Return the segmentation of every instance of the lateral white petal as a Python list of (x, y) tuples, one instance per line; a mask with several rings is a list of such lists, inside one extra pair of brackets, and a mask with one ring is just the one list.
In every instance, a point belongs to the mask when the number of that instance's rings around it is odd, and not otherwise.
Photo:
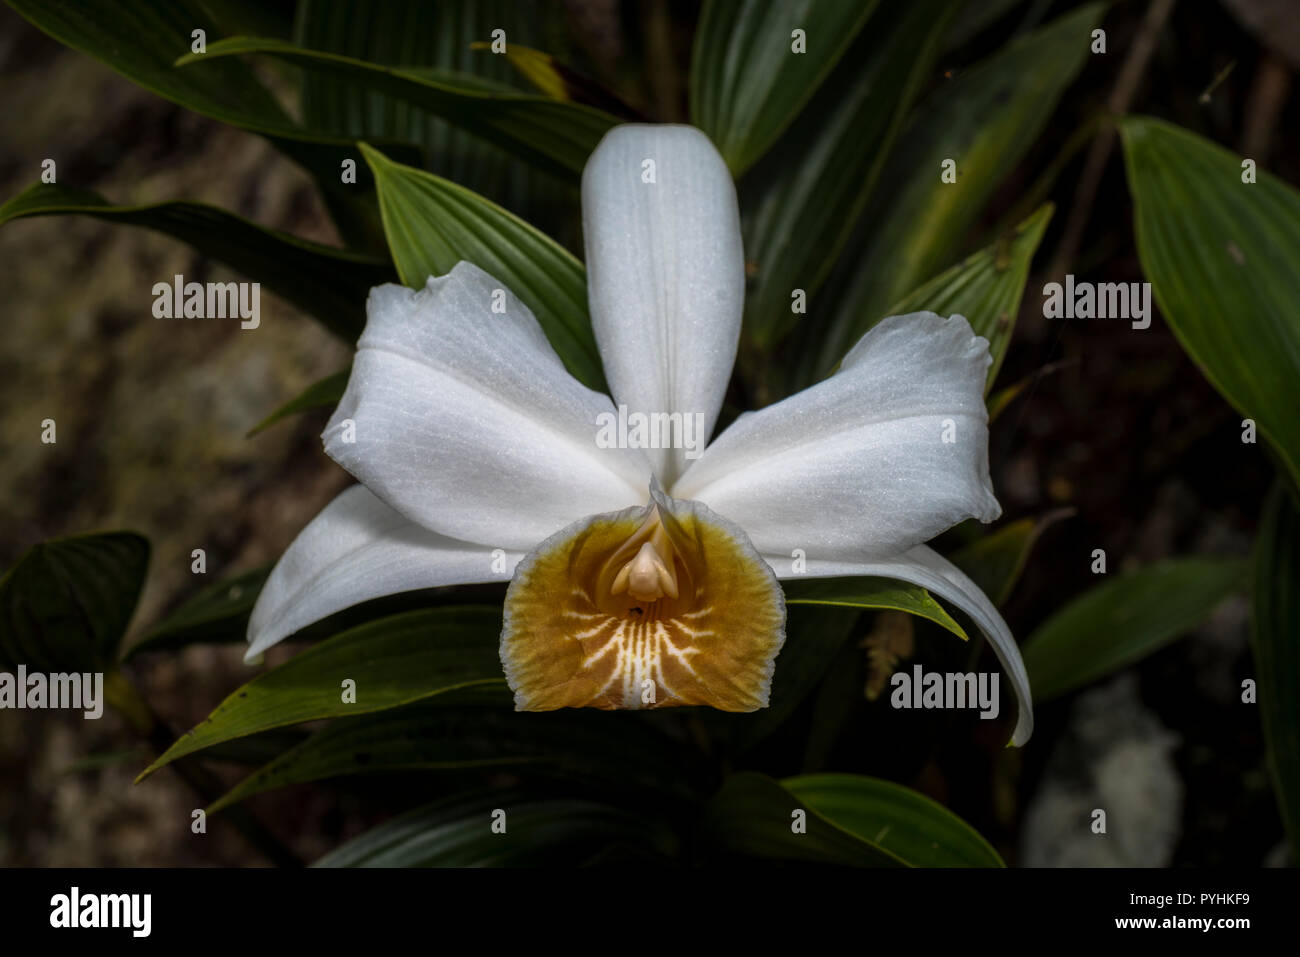
[(793, 572), (791, 558), (782, 554), (764, 554), (779, 579), (874, 576), (903, 580), (924, 587), (935, 595), (952, 603), (973, 619), (990, 643), (1014, 689), (1019, 707), (1012, 743), (1017, 746), (1023, 745), (1033, 732), (1033, 717), (1030, 684), (1017, 644), (1007, 625), (994, 605), (972, 580), (945, 558), (926, 546), (917, 546), (892, 559), (870, 562), (807, 560), (805, 571), (797, 574)]
[[(706, 135), (693, 127), (670, 125), (624, 125), (607, 132), (587, 163), (581, 187), (591, 318), (612, 395), (631, 414), (676, 413), (703, 419), (697, 452), (711, 433), (728, 383), (737, 348), (744, 297), (744, 262), (735, 186), (724, 162)], [(686, 467), (685, 448), (656, 448), (647, 453), (665, 487)]]
[(565, 369), (530, 311), (496, 280), (474, 265), (462, 261), (447, 276), (432, 278), (421, 291), (390, 284), (372, 289), (367, 305), (368, 317), (345, 393), (323, 435), (327, 453), (391, 506), (425, 527), (450, 537), (523, 551), (580, 517), (644, 502), (649, 466), (639, 451), (598, 447), (599, 415), (615, 415), (610, 399), (581, 385)]
[(395, 511), (363, 486), (357, 484), (341, 493), (304, 528), (275, 566), (255, 604), (248, 627), (249, 648), (245, 657), (249, 661), (287, 636), (335, 612), (370, 599), (422, 588), (509, 579), (524, 553), (516, 551), (494, 556), (492, 547), (453, 540), (424, 529)]
[(830, 378), (776, 404), (738, 418), (670, 490), (673, 497), (698, 499), (743, 527), (760, 551), (787, 554), (791, 548), (803, 548), (810, 559), (858, 560), (890, 556), (930, 538), (970, 516), (989, 522), (1001, 514), (989, 480), (987, 456), (987, 417), (982, 387), (990, 359), (986, 339), (975, 336), (965, 318), (918, 313), (884, 319), (861, 339)]

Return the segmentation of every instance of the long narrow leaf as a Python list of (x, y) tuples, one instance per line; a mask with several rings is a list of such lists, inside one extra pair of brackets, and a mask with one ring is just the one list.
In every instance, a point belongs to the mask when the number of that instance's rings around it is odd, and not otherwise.
[[(307, 312), (340, 337), (354, 342), (364, 325), (366, 299), (372, 286), (397, 280), (391, 262), (314, 243), (266, 228), (212, 206), (186, 202), (169, 202), (141, 205), (112, 205), (95, 192), (39, 183), (0, 206), (0, 225), (18, 218), (57, 215), (88, 215), (105, 221), (148, 228), (171, 236), (220, 261)], [(171, 276), (159, 278), (170, 283)]]

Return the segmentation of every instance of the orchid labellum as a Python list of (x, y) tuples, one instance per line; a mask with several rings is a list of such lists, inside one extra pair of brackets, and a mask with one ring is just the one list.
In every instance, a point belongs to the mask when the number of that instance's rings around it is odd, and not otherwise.
[(764, 707), (785, 635), (782, 577), (884, 576), (919, 584), (965, 611), (985, 631), (1020, 699), (1013, 743), (1024, 743), (1033, 727), (1027, 680), (1013, 637), (992, 604), (967, 577), (922, 543), (967, 517), (989, 522), (1001, 513), (989, 481), (983, 386), (991, 355), (963, 317), (922, 313), (886, 318), (861, 338), (830, 378), (774, 405), (742, 415), (696, 457), (669, 442), (597, 443), (598, 424), (621, 406), (667, 424), (693, 417), (712, 433), (727, 389), (740, 331), (745, 273), (735, 189), (723, 161), (705, 135), (690, 127), (637, 125), (614, 128), (594, 152), (583, 175), (582, 197), (591, 319), (613, 399), (584, 387), (567, 372), (527, 307), (480, 267), (464, 262), (418, 291), (390, 284), (374, 289), (347, 390), (323, 435), (327, 453), (363, 483), (344, 492), (301, 532), (268, 579), (249, 623), (250, 657), (328, 614), (363, 601), (405, 590), (508, 579), (500, 655), (519, 710), (696, 705), (743, 712)]

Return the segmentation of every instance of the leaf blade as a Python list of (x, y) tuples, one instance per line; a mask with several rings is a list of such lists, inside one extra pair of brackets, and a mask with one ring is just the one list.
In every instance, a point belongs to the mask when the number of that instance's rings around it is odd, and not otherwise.
[[(753, 858), (860, 867), (907, 867), (907, 863), (890, 851), (835, 824), (817, 812), (803, 807), (803, 801), (779, 782), (756, 772), (741, 772), (728, 777), (706, 807), (704, 818), (705, 839), (728, 853)], [(794, 831), (794, 813), (800, 810), (806, 813), (805, 830), (799, 834)]]
[(210, 44), (205, 54), (188, 53), (176, 59), (176, 66), (187, 67), (232, 56), (255, 54), (271, 56), (310, 70), (346, 79), (350, 84), (396, 99), (440, 117), (554, 174), (571, 177), (580, 173), (588, 156), (617, 119), (591, 107), (527, 94), (494, 92), (432, 79), (420, 73), (371, 63), (341, 54), (306, 49), (272, 38), (233, 37)]
[(1183, 129), (1151, 118), (1129, 117), (1119, 121), (1127, 174), (1135, 205), (1134, 218), (1140, 260), (1158, 305), (1178, 340), (1212, 385), (1241, 413), (1253, 419), (1281, 456), (1294, 482), (1300, 482), (1300, 423), (1294, 413), (1300, 376), (1300, 319), (1294, 308), (1300, 293), (1300, 273), (1294, 251), (1300, 247), (1300, 192), (1260, 170), (1255, 184), (1242, 184), (1241, 158)]
[[(774, 6), (755, 0), (708, 0), (702, 12), (693, 50), (690, 93), (692, 122), (710, 136), (735, 176), (749, 167), (787, 127), (847, 49), (876, 6), (875, 0), (847, 4), (838, 0), (808, 0)], [(807, 53), (793, 53), (793, 30), (803, 30)]]
[(964, 640), (968, 637), (964, 630), (928, 592), (919, 586), (892, 579), (865, 576), (856, 578), (800, 579), (789, 579), (784, 582), (787, 604), (831, 605), (874, 610), (886, 609), (902, 611), (931, 621)]
[(530, 308), (568, 370), (589, 387), (603, 389), (603, 373), (587, 308), (585, 267), (555, 241), (512, 214), (471, 191), (429, 173), (396, 163), (363, 143), (361, 150), (375, 173), (384, 228), (399, 275), (406, 285), (419, 288), (429, 276), (446, 275), (461, 259), (472, 262), (503, 283)]
[(25, 665), (47, 672), (105, 672), (113, 669), (118, 649), (132, 617), (145, 580), (150, 550), (149, 541), (135, 532), (107, 532), (52, 540), (33, 546), (0, 579), (0, 661), (10, 667)]
[(1197, 625), (1218, 603), (1245, 582), (1247, 565), (1244, 560), (1195, 557), (1167, 560), (1100, 584), (1072, 600), (1036, 629), (1021, 648), (1035, 701), (1047, 701), (1143, 658)]
[(911, 866), (926, 867), (1005, 867), (1001, 857), (980, 833), (945, 807), (917, 792), (891, 781), (851, 774), (813, 774), (783, 779), (781, 784), (812, 810), (845, 830), (894, 854)]
[[(504, 685), (496, 647), (501, 623), (499, 610), (481, 606), (451, 607), (412, 611), (370, 622), (327, 639), (242, 686), (220, 703), (204, 722), (185, 734), (139, 775), (141, 780), (177, 759), (229, 740), (308, 721), (382, 711), (469, 686)], [(343, 681), (355, 681), (355, 702), (345, 702), (342, 692)]]
[[(1003, 176), (1024, 154), (1045, 125), (1059, 98), (1087, 59), (1091, 28), (1101, 19), (1102, 5), (1092, 2), (1067, 13), (1049, 25), (1011, 43), (937, 91), (922, 104), (891, 155), (864, 220), (874, 225), (860, 256), (867, 268), (842, 263), (823, 294), (836, 303), (819, 354), (804, 375), (815, 377), (836, 364), (851, 345), (900, 298), (947, 267)], [(943, 183), (940, 174), (947, 159), (957, 162), (957, 182)]]
[(340, 337), (354, 342), (364, 326), (364, 305), (371, 287), (397, 279), (392, 264), (380, 259), (303, 240), (286, 233), (260, 227), (248, 220), (207, 204), (176, 201), (136, 205), (112, 205), (94, 192), (38, 183), (0, 206), (0, 225), (15, 219), (49, 215), (80, 214), (115, 223), (144, 227), (175, 238), (222, 262), (307, 312)]

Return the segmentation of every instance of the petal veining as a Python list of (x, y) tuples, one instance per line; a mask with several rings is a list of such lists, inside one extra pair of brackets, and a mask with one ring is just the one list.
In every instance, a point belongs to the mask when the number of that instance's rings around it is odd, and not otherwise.
[(431, 279), (422, 291), (389, 284), (373, 289), (367, 304), (368, 316), (346, 391), (323, 435), (327, 453), (391, 506), (428, 529), (461, 540), (523, 551), (583, 515), (644, 503), (649, 464), (638, 450), (602, 447), (597, 440), (603, 416), (614, 415), (610, 399), (581, 385), (566, 371), (530, 311), (493, 277), (464, 261), (445, 276)]
[(614, 128), (603, 138), (585, 168), (581, 186), (590, 310), (604, 368), (615, 400), (632, 414), (690, 416), (701, 423), (701, 449), (653, 448), (648, 454), (661, 481), (666, 487), (688, 465), (689, 455), (700, 451), (712, 432), (736, 355), (744, 297), (744, 260), (735, 187), (726, 165), (708, 138), (696, 128), (675, 125), (627, 125)]
[(784, 554), (801, 547), (810, 558), (853, 561), (888, 556), (927, 540), (970, 516), (988, 522), (1001, 514), (989, 480), (987, 456), (987, 414), (983, 398), (984, 377), (990, 361), (987, 345), (960, 315), (944, 319), (930, 312), (887, 318), (863, 336), (832, 377), (774, 405), (739, 417), (669, 491), (675, 496), (700, 500), (740, 524), (761, 552)]
[(342, 492), (305, 527), (279, 560), (260, 593), (249, 622), (247, 659), (254, 657), (291, 634), (331, 614), (364, 601), (406, 591), (445, 585), (508, 580), (523, 553), (499, 551), (455, 540), (427, 531), (391, 508), (363, 486), (357, 485)]
[(544, 542), (520, 563), (507, 593), (500, 655), (519, 710), (550, 710), (563, 707), (652, 708), (680, 705), (706, 705), (729, 711), (752, 711), (766, 706), (774, 662), (784, 640), (785, 600), (773, 573), (738, 528), (698, 503), (671, 500), (656, 491), (652, 504), (589, 517), (569, 526)]

